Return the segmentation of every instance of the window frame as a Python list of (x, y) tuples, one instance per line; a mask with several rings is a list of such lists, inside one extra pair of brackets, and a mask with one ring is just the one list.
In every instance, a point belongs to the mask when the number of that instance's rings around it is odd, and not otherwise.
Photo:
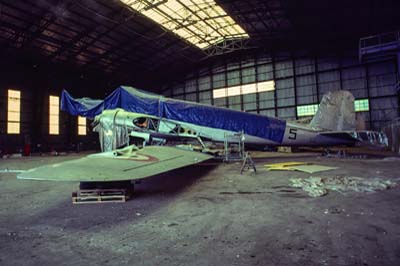
[[(21, 128), (21, 91), (19, 90), (12, 89), (8, 89), (7, 94), (7, 134), (20, 134)], [(13, 116), (15, 117), (10, 117)]]
[(49, 135), (60, 135), (60, 114), (59, 110), (60, 104), (60, 97), (55, 95), (49, 95), (49, 117), (48, 115), (49, 121)]
[(87, 119), (85, 117), (79, 116), (77, 118), (77, 132), (78, 136), (86, 136), (87, 134)]

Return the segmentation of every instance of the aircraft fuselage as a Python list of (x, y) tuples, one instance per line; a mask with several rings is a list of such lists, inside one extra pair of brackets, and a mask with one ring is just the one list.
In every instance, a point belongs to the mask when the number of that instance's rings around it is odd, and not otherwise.
[[(216, 142), (223, 142), (226, 140), (229, 142), (237, 142), (237, 137), (233, 136), (239, 132), (235, 132), (222, 129), (214, 128), (188, 123), (166, 119), (144, 114), (129, 112), (119, 109), (107, 110), (95, 119), (101, 123), (101, 119), (111, 121), (116, 126), (122, 126), (128, 128), (130, 136), (142, 138), (148, 141), (152, 138), (165, 139), (178, 139), (187, 138), (208, 140)], [(314, 130), (303, 125), (287, 122), (283, 137), (282, 142), (278, 142), (252, 135), (244, 134), (244, 141), (246, 144), (261, 145), (286, 146), (321, 146), (344, 145), (351, 145), (355, 143), (356, 139), (349, 137), (339, 137), (320, 135), (321, 131)]]

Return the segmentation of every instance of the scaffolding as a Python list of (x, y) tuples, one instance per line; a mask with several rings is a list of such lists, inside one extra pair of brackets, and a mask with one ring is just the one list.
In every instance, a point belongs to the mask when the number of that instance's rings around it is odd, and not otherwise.
[(225, 162), (236, 161), (240, 161), (244, 160), (245, 156), (244, 145), (245, 136), (243, 131), (240, 132), (231, 134), (225, 132), (224, 135), (224, 160)]
[(251, 157), (249, 153), (245, 151), (245, 135), (243, 131), (240, 132), (231, 134), (232, 133), (224, 133), (224, 162), (233, 162), (242, 161), (242, 166), (240, 172), (242, 175), (245, 170), (249, 170), (251, 167), (256, 173), (256, 168), (254, 162)]
[(382, 129), (383, 132), (387, 135), (388, 139), (388, 145), (391, 150), (392, 151), (400, 154), (400, 118), (396, 118), (390, 122), (385, 125)]

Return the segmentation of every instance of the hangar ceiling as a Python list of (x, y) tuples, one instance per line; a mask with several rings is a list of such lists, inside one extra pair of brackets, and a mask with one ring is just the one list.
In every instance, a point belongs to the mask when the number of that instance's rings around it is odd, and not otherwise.
[[(55, 62), (70, 65), (78, 69), (96, 71), (118, 77), (122, 80), (142, 82), (151, 78), (160, 78), (169, 76), (183, 69), (189, 69), (210, 56), (239, 49), (265, 49), (284, 46), (302, 47), (311, 45), (316, 46), (333, 42), (357, 42), (358, 38), (371, 34), (399, 29), (400, 24), (397, 18), (400, 5), (400, 1), (374, 0), (365, 1), (357, 0), (350, 1), (340, 0), (329, 1), (307, 0), (215, 0), (250, 37), (239, 42), (223, 41), (216, 46), (203, 50), (191, 44), (118, 0), (46, 0), (30, 1), (0, 0), (0, 44), (2, 56), (12, 53), (39, 56), (49, 62)], [(157, 6), (159, 2), (169, 2), (166, 0), (143, 0)]]

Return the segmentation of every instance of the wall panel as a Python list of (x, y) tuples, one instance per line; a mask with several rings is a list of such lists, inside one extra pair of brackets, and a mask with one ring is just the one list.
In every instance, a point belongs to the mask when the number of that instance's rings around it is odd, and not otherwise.
[(315, 64), (313, 59), (307, 58), (302, 58), (295, 60), (296, 75), (303, 74), (307, 74), (314, 73), (315, 69)]
[(395, 63), (393, 62), (389, 64), (387, 63), (378, 63), (372, 64), (368, 67), (368, 71), (369, 77), (368, 81), (370, 89), (370, 96), (372, 97), (381, 96), (392, 95), (396, 94), (395, 84), (396, 84), (397, 77), (395, 67), (396, 69)]
[(201, 76), (203, 77), (199, 77), (198, 83), (199, 89), (198, 87), (199, 91), (201, 91), (210, 90), (211, 88), (211, 77), (209, 76)]
[(289, 78), (285, 79), (277, 80), (275, 82), (276, 86), (276, 90), (277, 104), (278, 107), (293, 106), (295, 103), (294, 86), (294, 82), (293, 78)]
[(271, 117), (275, 117), (275, 109), (269, 109), (267, 110), (260, 110), (260, 114), (263, 115)]
[(389, 98), (384, 98), (370, 99), (371, 119), (374, 127), (376, 128), (380, 128), (382, 127), (398, 116), (398, 102), (397, 98), (393, 97), (387, 97)]
[(317, 87), (315, 74), (312, 74), (308, 75), (300, 76), (296, 77), (297, 93), (297, 104), (300, 105), (316, 103), (318, 101), (317, 96)]
[[(187, 80), (176, 83), (172, 87), (172, 96), (182, 98), (181, 94), (188, 94), (185, 99), (226, 107), (237, 110), (243, 110), (251, 112), (291, 119), (297, 118), (296, 105), (318, 104), (325, 93), (342, 89), (351, 91), (356, 99), (370, 98), (370, 111), (356, 114), (362, 116), (367, 123), (367, 127), (375, 128), (383, 123), (398, 116), (399, 110), (397, 99), (397, 93), (395, 86), (398, 80), (395, 59), (389, 59), (379, 62), (361, 64), (358, 60), (358, 55), (351, 52), (343, 52), (339, 54), (314, 54), (310, 52), (298, 53), (280, 53), (272, 57), (266, 54), (260, 54), (251, 58), (240, 59), (230, 58), (227, 63), (222, 61), (209, 67), (204, 67), (198, 71)], [(213, 89), (225, 88), (271, 80), (275, 81), (275, 91), (271, 91), (224, 98), (212, 99), (212, 93)]]
[(296, 109), (293, 107), (289, 108), (279, 108), (278, 111), (278, 117), (281, 118), (288, 119), (292, 119), (296, 117)]
[(269, 64), (264, 64), (257, 66), (257, 81), (259, 81), (272, 80), (274, 75), (273, 74), (273, 67), (271, 63)]
[(290, 60), (284, 60), (286, 61), (276, 62), (275, 65), (275, 77), (277, 78), (281, 78), (293, 76), (293, 70), (292, 61)]
[(256, 77), (255, 72), (256, 74), (256, 69), (253, 67), (249, 68), (246, 68), (242, 69), (241, 76), (242, 74), (242, 82), (243, 84), (252, 83), (256, 82)]
[(191, 80), (187, 80), (185, 86), (185, 93), (189, 93), (194, 92), (197, 90), (197, 80), (193, 79), (189, 79)]
[(213, 82), (213, 88), (221, 88), (226, 86), (225, 72), (223, 73), (221, 73), (213, 74), (212, 78)]
[(362, 66), (358, 67), (354, 67), (342, 70), (342, 89), (347, 90), (348, 90), (353, 94), (355, 98), (364, 98), (368, 97), (367, 85), (366, 76), (366, 68)]
[(338, 70), (334, 70), (336, 71), (333, 71), (318, 73), (319, 86), (320, 100), (322, 99), (323, 95), (324, 94), (330, 91), (333, 91), (340, 90), (341, 86), (340, 81), (340, 75)]

